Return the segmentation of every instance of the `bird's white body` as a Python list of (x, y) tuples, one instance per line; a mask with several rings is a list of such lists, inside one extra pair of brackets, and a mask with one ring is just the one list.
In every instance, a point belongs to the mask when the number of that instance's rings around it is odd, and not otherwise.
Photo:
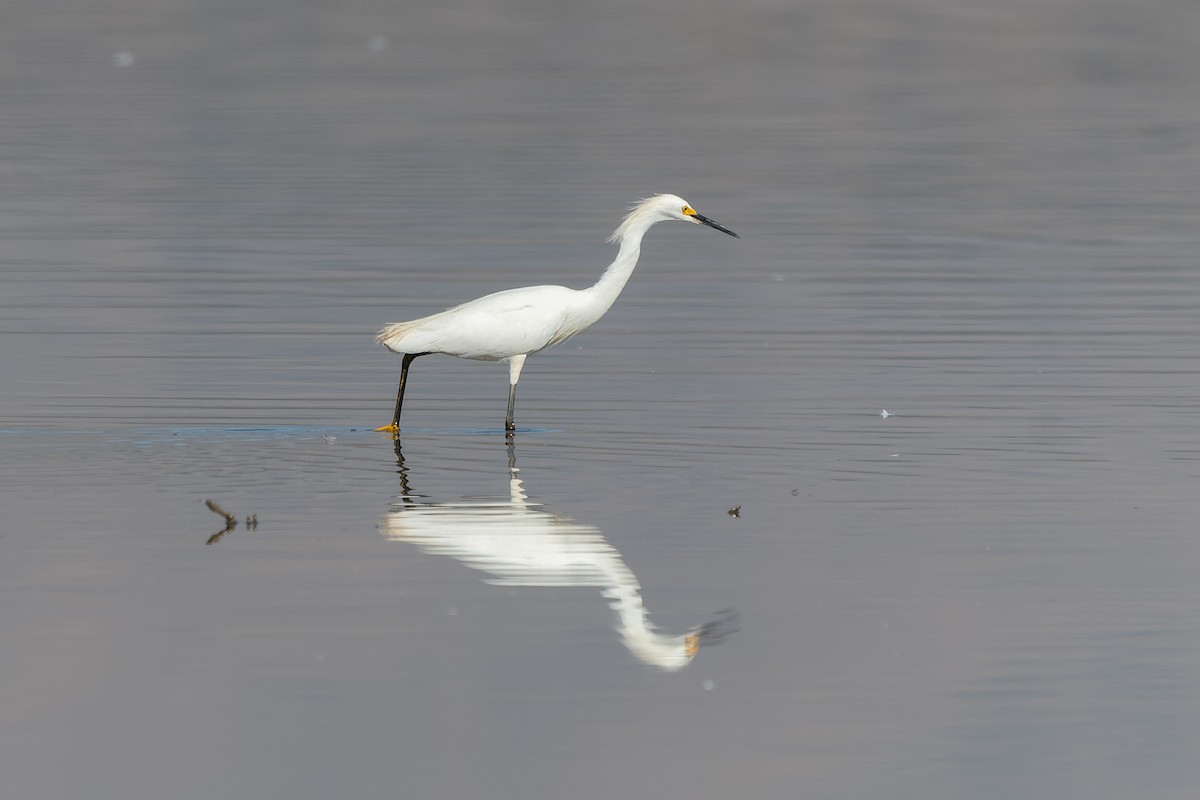
[(587, 292), (560, 286), (546, 285), (511, 289), (491, 294), (424, 318), (390, 325), (380, 332), (379, 341), (393, 351), (403, 353), (441, 353), (468, 359), (498, 361), (520, 354), (529, 355), (557, 344), (590, 326), (599, 316), (588, 301)]
[(423, 318), (387, 325), (378, 333), (377, 340), (389, 349), (405, 356), (393, 423), (380, 429), (397, 432), (408, 366), (415, 357), (437, 353), (468, 359), (509, 362), (510, 370), (509, 410), (505, 428), (510, 434), (514, 430), (512, 414), (516, 386), (526, 357), (564, 341), (596, 323), (614, 303), (638, 264), (641, 240), (650, 227), (660, 221), (679, 220), (706, 225), (736, 237), (732, 231), (699, 214), (682, 198), (670, 194), (651, 197), (634, 206), (610, 239), (620, 244), (617, 257), (593, 286), (579, 290), (551, 285), (518, 288), (497, 292)]

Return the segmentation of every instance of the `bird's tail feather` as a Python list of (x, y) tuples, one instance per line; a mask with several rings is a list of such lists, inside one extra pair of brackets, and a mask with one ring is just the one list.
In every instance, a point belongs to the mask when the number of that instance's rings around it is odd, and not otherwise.
[(392, 345), (397, 343), (401, 340), (410, 332), (419, 326), (424, 320), (413, 321), (394, 323), (387, 325), (378, 332), (376, 338), (377, 342), (391, 349), (397, 349)]

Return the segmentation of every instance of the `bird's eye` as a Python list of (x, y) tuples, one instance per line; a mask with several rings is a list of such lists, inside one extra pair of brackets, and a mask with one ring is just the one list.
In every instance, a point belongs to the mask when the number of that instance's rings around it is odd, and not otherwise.
[(695, 215), (697, 212), (689, 206), (685, 206), (681, 208), (681, 213), (688, 216)]

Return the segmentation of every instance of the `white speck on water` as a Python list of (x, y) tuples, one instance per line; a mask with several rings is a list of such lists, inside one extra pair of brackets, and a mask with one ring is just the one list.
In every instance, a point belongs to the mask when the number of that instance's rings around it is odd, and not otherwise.
[(337, 440), (336, 436), (332, 436), (327, 434), (322, 434), (323, 442), (327, 445), (333, 445)]
[(131, 51), (125, 50), (114, 54), (112, 58), (114, 65), (120, 67), (124, 67), (133, 66), (135, 59), (134, 55)]
[(710, 679), (705, 679), (702, 684), (703, 691), (711, 691), (716, 688), (716, 684), (714, 680)]
[(456, 616), (460, 611), (455, 607), (448, 607), (445, 612), (449, 616)]
[(883, 408), (880, 413), (881, 418), (886, 419), (895, 415)]

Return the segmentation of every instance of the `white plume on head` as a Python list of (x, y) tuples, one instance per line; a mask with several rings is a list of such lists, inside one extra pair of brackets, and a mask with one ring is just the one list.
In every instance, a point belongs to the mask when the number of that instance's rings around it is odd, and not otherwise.
[(630, 211), (607, 241), (612, 242), (617, 242), (625, 235), (628, 230), (636, 225), (646, 222), (650, 224), (673, 216), (669, 211), (681, 212), (682, 208), (688, 205), (686, 201), (674, 194), (656, 194), (641, 200), (630, 207)]

